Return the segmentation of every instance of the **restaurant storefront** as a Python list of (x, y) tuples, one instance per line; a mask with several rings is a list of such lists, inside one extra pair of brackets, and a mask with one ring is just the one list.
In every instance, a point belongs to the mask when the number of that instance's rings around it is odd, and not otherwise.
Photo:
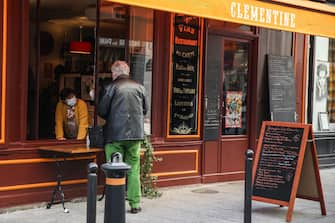
[[(245, 150), (249, 148), (255, 149), (260, 125), (263, 120), (270, 120), (268, 88), (267, 55), (292, 56), (295, 77), (296, 117), (297, 122), (306, 122), (306, 94), (309, 35), (335, 37), (335, 5), (305, 1), (198, 1), (192, 0), (182, 1), (172, 0), (168, 1), (50, 0), (37, 0), (13, 1), (3, 0), (2, 4), (1, 69), (0, 173), (2, 177), (0, 184), (0, 201), (0, 208), (25, 203), (48, 201), (55, 184), (55, 159), (40, 152), (39, 147), (85, 144), (85, 142), (73, 140), (57, 141), (54, 134), (54, 114), (59, 92), (64, 87), (74, 88), (77, 96), (86, 102), (89, 112), (89, 124), (103, 124), (95, 112), (99, 89), (111, 81), (109, 67), (116, 59), (129, 62), (132, 78), (144, 85), (151, 105), (149, 113), (145, 119), (145, 131), (150, 135), (156, 156), (162, 159), (154, 164), (153, 175), (158, 176), (158, 185), (163, 186), (198, 183), (207, 183), (243, 179)], [(102, 153), (96, 157), (84, 156), (70, 159), (63, 163), (63, 189), (67, 199), (85, 195), (86, 187), (87, 162), (96, 159), (99, 165), (105, 161)], [(99, 185), (103, 186), (104, 178), (100, 172)], [(295, 2), (305, 2), (304, 6)]]

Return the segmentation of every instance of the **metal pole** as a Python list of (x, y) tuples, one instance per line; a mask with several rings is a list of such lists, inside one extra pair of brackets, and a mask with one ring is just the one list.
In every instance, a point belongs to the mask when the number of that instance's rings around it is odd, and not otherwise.
[(249, 149), (246, 152), (245, 171), (245, 191), (244, 210), (244, 223), (251, 223), (251, 210), (252, 204), (251, 200), (252, 194), (252, 169), (253, 157), (254, 153), (253, 150)]
[(96, 223), (96, 212), (97, 192), (97, 171), (98, 167), (96, 163), (95, 163), (92, 162), (88, 164), (88, 178), (87, 197), (87, 223)]
[(104, 223), (124, 223), (126, 222), (125, 217), (125, 180), (119, 185), (107, 185), (106, 183), (105, 200), (105, 208), (104, 219)]
[(125, 206), (125, 187), (126, 179), (125, 181), (126, 172), (131, 168), (127, 164), (122, 162), (122, 155), (119, 153), (114, 153), (112, 156), (112, 162), (108, 162), (102, 165), (102, 169), (106, 175), (105, 194), (105, 204), (104, 223), (126, 223)]

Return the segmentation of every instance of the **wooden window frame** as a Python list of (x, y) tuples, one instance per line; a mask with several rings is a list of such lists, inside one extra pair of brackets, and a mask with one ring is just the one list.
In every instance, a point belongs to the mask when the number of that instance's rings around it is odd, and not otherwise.
[(5, 128), (6, 124), (5, 120), (6, 114), (6, 88), (7, 68), (7, 21), (8, 17), (7, 10), (7, 0), (3, 0), (1, 5), (2, 9), (2, 17), (1, 26), (2, 36), (0, 37), (1, 43), (2, 54), (1, 55), (1, 76), (0, 74), (1, 82), (1, 119), (0, 123), (1, 127), (0, 134), (0, 144), (4, 144), (5, 142)]

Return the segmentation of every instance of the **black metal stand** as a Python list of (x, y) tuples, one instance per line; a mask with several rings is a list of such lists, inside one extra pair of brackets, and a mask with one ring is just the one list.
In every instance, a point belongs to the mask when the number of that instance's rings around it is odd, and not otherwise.
[[(61, 186), (62, 177), (61, 170), (61, 162), (63, 162), (64, 161), (57, 160), (56, 156), (56, 163), (57, 179), (57, 183), (56, 187), (53, 192), (52, 194), (51, 201), (48, 203), (46, 208), (49, 209), (50, 209), (53, 204), (55, 204), (55, 199), (57, 196), (58, 195), (60, 196), (62, 205), (64, 212), (65, 213), (69, 213), (69, 211), (66, 207), (65, 209), (64, 198), (64, 193)], [(65, 159), (64, 160), (65, 162)]]

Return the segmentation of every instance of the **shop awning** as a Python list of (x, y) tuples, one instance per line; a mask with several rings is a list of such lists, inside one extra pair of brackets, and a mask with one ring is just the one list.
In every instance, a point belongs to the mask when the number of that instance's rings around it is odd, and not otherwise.
[(186, 14), (207, 18), (226, 21), (267, 28), (302, 33), (313, 35), (330, 37), (335, 38), (335, 4), (314, 2), (307, 0), (275, 0), (271, 1), (247, 0), (163, 0), (110, 0), (110, 1), (160, 10)]

